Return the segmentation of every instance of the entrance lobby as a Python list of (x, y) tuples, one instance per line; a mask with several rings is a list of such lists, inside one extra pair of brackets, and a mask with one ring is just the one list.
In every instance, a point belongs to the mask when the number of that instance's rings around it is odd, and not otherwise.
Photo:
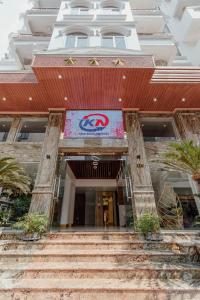
[(131, 196), (131, 182), (126, 159), (126, 156), (116, 155), (88, 155), (84, 156), (67, 156), (63, 158), (60, 167), (60, 174), (58, 178), (58, 201), (55, 205), (53, 226), (64, 228), (75, 227), (127, 227), (133, 223)]

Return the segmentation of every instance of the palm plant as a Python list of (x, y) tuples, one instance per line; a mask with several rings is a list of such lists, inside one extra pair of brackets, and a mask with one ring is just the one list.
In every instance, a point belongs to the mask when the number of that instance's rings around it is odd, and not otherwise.
[(169, 147), (168, 151), (162, 154), (159, 158), (152, 160), (152, 162), (154, 162), (161, 163), (165, 168), (166, 169), (170, 171), (179, 171), (191, 175), (193, 180), (198, 181), (200, 180), (200, 147), (194, 144), (193, 141), (184, 141), (180, 143), (177, 143), (174, 142), (169, 145)]
[(30, 180), (28, 176), (25, 173), (24, 169), (16, 162), (14, 158), (10, 157), (3, 157), (5, 158), (0, 158), (0, 186), (2, 189), (9, 190), (19, 190), (23, 193), (25, 193), (29, 192), (30, 188)]

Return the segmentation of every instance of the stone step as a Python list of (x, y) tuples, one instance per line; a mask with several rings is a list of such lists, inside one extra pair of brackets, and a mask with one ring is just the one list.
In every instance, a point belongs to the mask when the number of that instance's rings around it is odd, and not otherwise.
[(151, 261), (164, 262), (185, 262), (187, 259), (187, 255), (184, 253), (174, 253), (170, 251), (163, 251), (141, 250), (91, 250), (80, 250), (75, 249), (71, 250), (54, 251), (40, 250), (28, 249), (30, 250), (9, 250), (0, 252), (0, 262), (8, 263), (19, 262), (50, 262), (48, 261), (55, 262), (110, 262), (114, 263), (137, 262)]
[(35, 299), (66, 300), (121, 300), (151, 300), (155, 299), (164, 300), (200, 300), (200, 289), (199, 280), (184, 281), (182, 280), (168, 280), (150, 279), (152, 280), (144, 279), (125, 280), (123, 279), (101, 279), (97, 280), (93, 279), (55, 279), (17, 279), (15, 280), (5, 279), (1, 281), (0, 294), (0, 300), (11, 299), (17, 300), (22, 299), (31, 300)]
[(73, 278), (82, 279), (86, 278), (97, 279), (121, 279), (123, 278), (128, 280), (133, 279), (181, 279), (185, 280), (196, 279), (200, 279), (200, 267), (192, 265), (184, 264), (147, 263), (133, 264), (127, 263), (125, 264), (97, 263), (59, 263), (33, 263), (24, 264), (20, 263), (11, 265), (0, 265), (0, 279), (31, 278), (29, 279), (40, 278), (55, 278), (68, 279)]
[(130, 238), (133, 239), (137, 238), (138, 234), (134, 233), (127, 232), (113, 231), (115, 232), (105, 230), (105, 231), (80, 231), (76, 231), (56, 232), (51, 232), (47, 234), (47, 238), (50, 239), (69, 240), (73, 239), (74, 241), (75, 239), (82, 240), (89, 239), (89, 240), (93, 239), (98, 240), (129, 240)]
[(0, 244), (0, 249), (5, 250), (11, 250), (18, 249), (25, 250), (29, 249), (42, 250), (50, 250), (57, 249), (61, 250), (66, 249), (66, 250), (75, 249), (90, 250), (94, 249), (103, 250), (127, 250), (136, 249), (159, 250), (171, 250), (177, 246), (173, 243), (169, 242), (154, 242), (139, 240), (135, 240), (131, 241), (127, 240), (122, 241), (118, 240), (72, 240), (74, 239), (68, 241), (64, 240), (56, 240), (58, 239), (52, 240), (45, 239), (35, 242), (11, 241), (6, 241)]

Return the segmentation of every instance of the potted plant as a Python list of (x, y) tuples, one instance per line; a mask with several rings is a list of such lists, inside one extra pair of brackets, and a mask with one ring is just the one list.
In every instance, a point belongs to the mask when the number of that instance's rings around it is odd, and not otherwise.
[(160, 237), (159, 233), (160, 229), (160, 221), (159, 217), (155, 214), (151, 213), (147, 213), (140, 216), (136, 223), (136, 227), (143, 235), (146, 240), (151, 240), (156, 241), (161, 240)]
[(48, 221), (48, 220), (47, 216), (43, 214), (39, 214), (31, 213), (32, 214), (27, 214), (22, 217), (14, 224), (14, 228), (23, 230), (23, 232), (22, 239), (25, 241), (32, 241), (39, 240), (43, 234), (47, 231)]

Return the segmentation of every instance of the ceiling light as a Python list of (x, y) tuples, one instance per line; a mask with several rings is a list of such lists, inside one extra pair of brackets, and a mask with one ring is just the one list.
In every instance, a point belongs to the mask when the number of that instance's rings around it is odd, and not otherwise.
[(64, 97), (64, 100), (67, 101), (68, 99), (68, 97)]
[(125, 81), (126, 77), (124, 74), (122, 77)]
[(6, 97), (3, 97), (2, 100), (5, 101), (6, 101)]
[(32, 97), (29, 97), (29, 101), (32, 101)]
[(186, 98), (182, 98), (182, 100), (180, 101), (185, 102), (186, 100)]
[(122, 98), (119, 98), (118, 101), (121, 102), (122, 102)]
[(60, 79), (62, 79), (62, 75), (59, 74), (58, 77)]
[(157, 98), (153, 98), (153, 101), (156, 102), (157, 102)]
[(168, 126), (165, 124), (163, 124), (163, 127), (166, 128)]

